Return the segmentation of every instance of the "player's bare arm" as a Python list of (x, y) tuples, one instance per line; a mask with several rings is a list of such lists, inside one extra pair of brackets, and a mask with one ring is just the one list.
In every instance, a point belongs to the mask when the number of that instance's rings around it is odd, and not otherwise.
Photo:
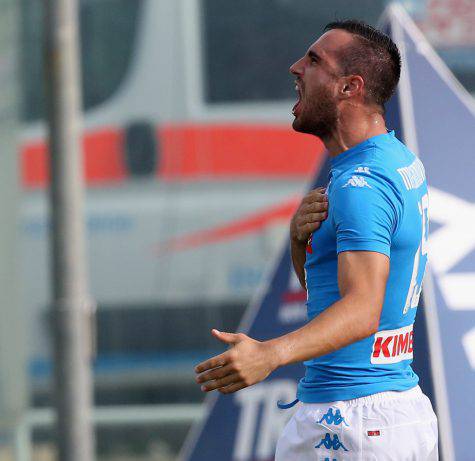
[(377, 332), (389, 271), (389, 258), (381, 253), (362, 251), (349, 251), (340, 253), (338, 257), (338, 277), (341, 299), (324, 311), (303, 327), (282, 337), (269, 341), (279, 359), (278, 366), (303, 361), (315, 357), (322, 356), (365, 338)]
[(295, 271), (302, 287), (306, 290), (305, 279), (304, 266), (306, 258), (306, 248), (309, 237), (312, 233), (320, 228), (321, 222), (327, 218), (328, 214), (328, 198), (325, 194), (325, 188), (318, 188), (309, 192), (303, 199), (299, 207), (291, 220), (290, 229), (291, 253), (292, 260)]
[(195, 370), (198, 374), (196, 381), (202, 385), (202, 390), (208, 392), (216, 389), (225, 394), (234, 392), (264, 380), (272, 371), (281, 366), (325, 355), (369, 336), (377, 332), (389, 271), (389, 258), (381, 253), (362, 251), (341, 252), (338, 257), (338, 282), (342, 298), (301, 328), (278, 338), (262, 342), (253, 339), (244, 334), (225, 333), (213, 330), (214, 336), (232, 347), (227, 351), (198, 365)]

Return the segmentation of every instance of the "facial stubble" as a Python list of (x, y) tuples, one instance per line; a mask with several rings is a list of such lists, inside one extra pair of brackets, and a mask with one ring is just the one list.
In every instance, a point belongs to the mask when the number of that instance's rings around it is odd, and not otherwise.
[(338, 113), (336, 103), (327, 88), (321, 88), (317, 93), (303, 97), (301, 113), (295, 118), (292, 125), (294, 130), (299, 132), (312, 134), (323, 139), (329, 137), (336, 127), (338, 118)]

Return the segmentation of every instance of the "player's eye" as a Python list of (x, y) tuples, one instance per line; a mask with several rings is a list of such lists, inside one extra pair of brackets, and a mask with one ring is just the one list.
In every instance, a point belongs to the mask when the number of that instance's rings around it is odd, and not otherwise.
[(315, 56), (311, 56), (311, 63), (314, 64), (318, 64), (320, 60), (319, 59), (319, 58)]

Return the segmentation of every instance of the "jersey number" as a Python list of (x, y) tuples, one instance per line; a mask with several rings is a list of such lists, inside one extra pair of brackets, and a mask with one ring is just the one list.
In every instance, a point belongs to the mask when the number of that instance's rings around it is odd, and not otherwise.
[(418, 204), (419, 212), (421, 216), (422, 226), (422, 234), (420, 244), (415, 255), (411, 281), (408, 292), (403, 312), (405, 315), (409, 310), (411, 308), (416, 308), (419, 302), (419, 298), (421, 293), (423, 273), (425, 269), (425, 264), (420, 264), (422, 259), (427, 255), (428, 219), (428, 196), (426, 193)]

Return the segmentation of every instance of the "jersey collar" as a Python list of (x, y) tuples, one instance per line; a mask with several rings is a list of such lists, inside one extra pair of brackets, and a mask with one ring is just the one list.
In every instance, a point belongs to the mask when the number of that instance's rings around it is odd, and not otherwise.
[(362, 161), (361, 154), (365, 154), (369, 150), (385, 139), (395, 138), (395, 131), (388, 131), (388, 133), (377, 135), (369, 138), (362, 142), (331, 158), (331, 177), (335, 177), (340, 173), (344, 171), (349, 167)]

